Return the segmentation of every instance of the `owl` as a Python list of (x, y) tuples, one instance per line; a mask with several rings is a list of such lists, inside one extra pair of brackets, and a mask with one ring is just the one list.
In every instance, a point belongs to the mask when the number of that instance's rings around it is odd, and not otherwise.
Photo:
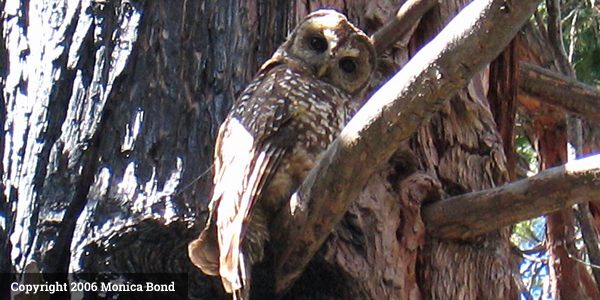
[(263, 260), (264, 247), (272, 231), (277, 229), (270, 226), (272, 221), (320, 158), (328, 146), (336, 137), (355, 111), (376, 64), (376, 53), (370, 38), (348, 21), (345, 16), (333, 10), (323, 9), (310, 14), (295, 28), (287, 39), (261, 67), (258, 73), (235, 103), (219, 130), (215, 148), (213, 190), (209, 208), (210, 214), (206, 227), (197, 239), (190, 243), (188, 248), (191, 261), (207, 275), (220, 276), (225, 290), (233, 295), (233, 299), (248, 299), (252, 265)]

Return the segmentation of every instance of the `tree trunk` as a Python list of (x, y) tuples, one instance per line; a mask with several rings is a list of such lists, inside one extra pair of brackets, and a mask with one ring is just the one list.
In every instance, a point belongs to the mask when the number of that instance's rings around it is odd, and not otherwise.
[[(12, 282), (27, 279), (19, 273), (25, 270), (39, 270), (47, 281), (67, 282), (67, 273), (145, 273), (148, 281), (154, 272), (185, 273), (190, 276), (189, 299), (228, 299), (217, 278), (205, 276), (188, 262), (186, 248), (204, 225), (211, 180), (212, 150), (217, 128), (242, 88), (300, 18), (323, 5), (345, 11), (351, 21), (371, 35), (399, 8), (395, 1), (169, 1), (105, 1), (3, 2), (2, 39), (0, 73), (3, 86), (0, 120), (4, 129), (0, 142), (1, 167), (0, 222), (0, 249), (10, 260), (0, 259), (0, 272), (10, 272)], [(501, 87), (508, 89), (497, 94), (498, 100), (511, 92), (510, 82), (491, 83), (485, 70), (470, 81), (469, 86), (448, 102), (371, 180), (285, 299), (516, 299), (509, 262), (508, 228), (465, 241), (439, 239), (426, 233), (420, 214), (421, 204), (506, 183), (508, 172), (499, 128), (506, 128), (502, 136), (510, 136), (510, 120), (496, 123), (487, 98), (489, 90)], [(373, 81), (373, 88), (386, 79), (452, 18), (468, 2), (456, 0), (443, 2), (425, 16), (406, 47), (397, 46), (387, 53)], [(517, 72), (510, 51), (495, 63), (495, 71)], [(258, 269), (256, 289), (268, 288)], [(3, 285), (2, 297), (10, 291)]]
[(192, 298), (204, 299), (227, 298), (211, 278), (203, 277), (187, 260), (187, 244), (200, 230), (210, 188), (213, 141), (217, 128), (235, 97), (262, 62), (283, 39), (286, 31), (286, 14), (274, 14), (275, 9), (289, 10), (285, 1), (260, 5), (256, 2), (232, 1), (225, 4), (217, 1), (172, 1), (167, 5), (154, 1), (60, 1), (37, 3), (13, 1), (5, 7), (3, 25), (7, 51), (2, 61), (10, 61), (4, 88), (3, 141), (2, 214), (9, 217), (2, 241), (10, 234), (12, 245), (2, 244), (4, 253), (11, 251), (12, 271), (19, 273), (34, 260), (48, 281), (66, 281), (66, 272), (116, 272), (121, 273), (182, 272), (201, 279), (191, 284)]
[[(428, 125), (423, 127), (411, 142), (421, 166), (429, 174), (433, 174), (441, 182), (445, 195), (452, 196), (475, 190), (485, 189), (507, 182), (508, 176), (501, 138), (487, 101), (488, 75), (485, 70), (471, 80), (468, 88), (452, 99), (440, 113), (434, 116)], [(511, 293), (511, 271), (509, 262), (508, 228), (497, 232), (483, 235), (467, 242), (428, 238), (422, 251), (419, 256), (419, 276), (423, 299), (515, 299), (516, 295)], [(423, 20), (422, 26), (417, 30), (414, 49), (418, 47), (419, 41), (425, 41), (442, 26), (465, 4), (457, 1), (450, 1), (442, 4)], [(498, 68), (510, 68), (505, 65)]]

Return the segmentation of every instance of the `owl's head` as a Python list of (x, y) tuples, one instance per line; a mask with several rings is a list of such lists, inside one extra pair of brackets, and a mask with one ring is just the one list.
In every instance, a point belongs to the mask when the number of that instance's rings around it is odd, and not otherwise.
[(351, 94), (359, 92), (366, 86), (376, 65), (376, 52), (370, 38), (359, 29), (349, 22), (345, 16), (331, 9), (321, 9), (310, 14), (295, 28), (286, 41), (278, 50), (275, 55), (283, 56), (288, 64), (299, 63), (308, 69), (314, 76), (339, 88)]

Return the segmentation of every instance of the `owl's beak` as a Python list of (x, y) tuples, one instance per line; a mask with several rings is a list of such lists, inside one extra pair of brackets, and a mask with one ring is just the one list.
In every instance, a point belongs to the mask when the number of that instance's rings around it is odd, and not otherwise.
[(323, 64), (319, 69), (316, 74), (318, 78), (321, 78), (329, 72), (329, 68), (328, 64)]

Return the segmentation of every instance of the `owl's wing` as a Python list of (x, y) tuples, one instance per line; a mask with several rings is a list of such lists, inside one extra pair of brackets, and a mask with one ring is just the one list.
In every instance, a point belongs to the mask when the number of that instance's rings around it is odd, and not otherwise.
[[(225, 284), (231, 284), (231, 290), (238, 290), (246, 285), (247, 275), (243, 269), (249, 269), (249, 261), (240, 261), (249, 259), (248, 255), (239, 255), (242, 250), (242, 241), (247, 223), (251, 217), (256, 200), (261, 194), (267, 178), (274, 170), (285, 150), (266, 145), (255, 150), (248, 141), (236, 144), (236, 156), (224, 155), (228, 160), (220, 175), (220, 181), (216, 184), (214, 197), (220, 198), (217, 210), (217, 218), (216, 222), (218, 241), (220, 251), (219, 272)], [(240, 141), (238, 133), (232, 132), (231, 141)]]
[[(221, 125), (215, 149), (215, 170), (213, 194), (209, 207), (213, 219), (216, 213), (216, 222), (210, 222), (217, 228), (209, 228), (195, 241), (190, 244), (190, 256), (193, 262), (208, 274), (221, 276), (227, 292), (237, 291), (246, 285), (246, 269), (248, 263), (240, 252), (246, 223), (251, 216), (255, 202), (260, 196), (268, 179), (276, 170), (283, 156), (290, 148), (281, 143), (281, 136), (275, 141), (272, 137), (290, 117), (289, 104), (279, 85), (286, 68), (281, 65), (263, 70), (247, 88), (232, 109), (225, 122)], [(215, 232), (218, 243), (219, 255), (213, 251), (209, 257), (198, 252), (199, 246)]]
[(222, 128), (216, 149), (216, 167), (219, 173), (215, 175), (213, 199), (218, 202), (216, 223), (220, 253), (219, 273), (225, 283), (230, 283), (232, 290), (236, 291), (247, 285), (249, 262), (249, 255), (240, 255), (245, 229), (254, 209), (256, 200), (260, 197), (269, 178), (276, 170), (284, 153), (291, 148), (276, 142), (273, 137), (290, 117), (288, 102), (279, 85), (282, 78), (281, 71), (285, 72), (285, 67), (271, 69), (260, 81), (260, 85), (254, 90), (250, 87), (250, 93), (245, 93), (236, 104), (234, 110)]

